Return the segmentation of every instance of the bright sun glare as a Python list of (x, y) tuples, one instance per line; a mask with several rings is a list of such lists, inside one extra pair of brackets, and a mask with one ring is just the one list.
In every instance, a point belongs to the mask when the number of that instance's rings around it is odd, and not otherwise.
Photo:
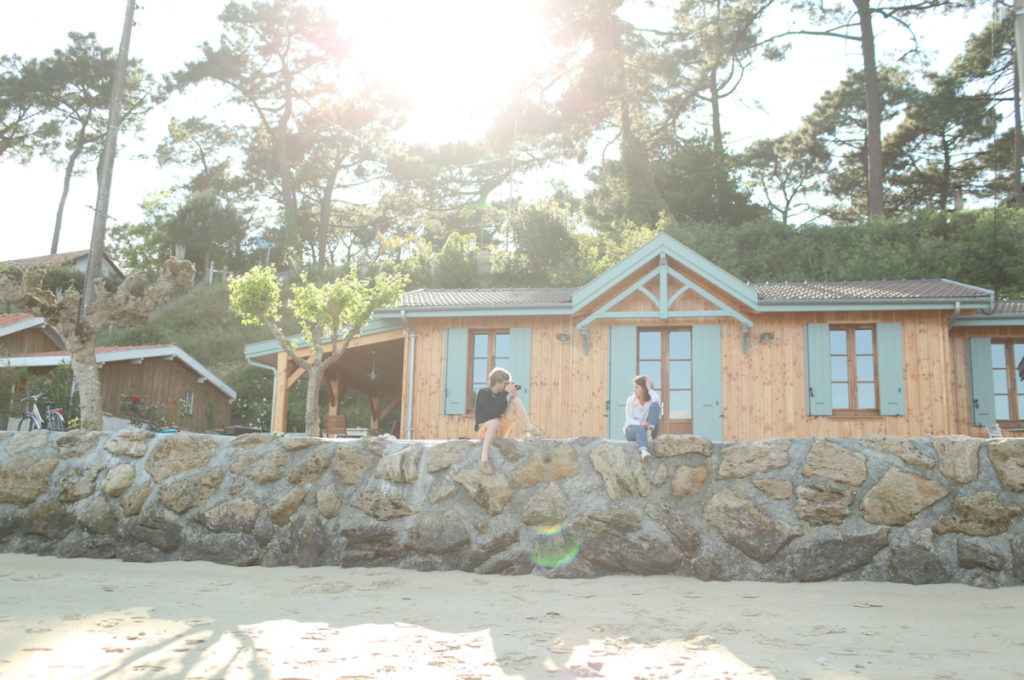
[(412, 139), (434, 143), (480, 137), (515, 87), (525, 78), (542, 67), (547, 54), (544, 46), (544, 29), (538, 0), (380, 0), (376, 2), (346, 3), (349, 8), (338, 17), (342, 32), (352, 37), (355, 56), (370, 75), (412, 103), (407, 133)]

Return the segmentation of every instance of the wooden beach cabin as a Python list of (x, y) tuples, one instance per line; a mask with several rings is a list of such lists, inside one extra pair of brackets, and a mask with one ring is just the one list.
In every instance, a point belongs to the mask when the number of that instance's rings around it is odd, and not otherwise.
[[(405, 293), (397, 307), (381, 309), (328, 377), (332, 413), (337, 413), (339, 396), (351, 388), (367, 394), (378, 418), (383, 405), (401, 409), (402, 438), (452, 438), (473, 436), (473, 396), (494, 364), (510, 369), (533, 419), (551, 437), (591, 436), (621, 438), (625, 403), (635, 374), (651, 374), (666, 406), (661, 432), (697, 434), (721, 441), (759, 440), (776, 437), (958, 434), (986, 436), (986, 426), (998, 424), (1010, 435), (1024, 427), (1024, 387), (1012, 368), (1024, 358), (1024, 301), (998, 301), (990, 290), (943, 279), (909, 281), (745, 283), (663, 233), (594, 280), (579, 288), (463, 290), (417, 290)], [(249, 360), (276, 370), (274, 430), (283, 431), (289, 388), (302, 372), (270, 341), (246, 347)]]
[[(224, 429), (230, 425), (230, 407), (236, 396), (236, 392), (209, 369), (175, 344), (121, 347), (96, 347), (96, 358), (99, 362), (103, 412), (117, 416), (121, 413), (121, 394), (136, 396), (146, 404), (158, 404), (172, 423), (184, 429), (201, 432), (213, 429)], [(61, 364), (69, 364), (70, 358), (59, 336), (42, 318), (24, 313), (0, 315), (0, 369), (24, 367), (36, 374), (46, 374)], [(9, 410), (18, 404), (20, 393), (13, 395), (0, 395), (4, 401), (3, 406)]]

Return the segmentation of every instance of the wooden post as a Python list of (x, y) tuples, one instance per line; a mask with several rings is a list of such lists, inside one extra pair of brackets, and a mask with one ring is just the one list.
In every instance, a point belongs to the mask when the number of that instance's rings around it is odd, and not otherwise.
[(271, 428), (272, 432), (287, 433), (288, 393), (289, 383), (287, 370), (290, 364), (290, 360), (287, 354), (282, 351), (277, 354), (277, 371), (276, 392), (274, 396), (274, 421)]

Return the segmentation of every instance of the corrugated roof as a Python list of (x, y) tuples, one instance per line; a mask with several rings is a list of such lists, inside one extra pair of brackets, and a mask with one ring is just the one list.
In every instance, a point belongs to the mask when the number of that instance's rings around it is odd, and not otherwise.
[(513, 288), (509, 289), (420, 289), (404, 293), (399, 306), (406, 308), (415, 307), (523, 307), (571, 304), (573, 294), (577, 288)]
[(1024, 300), (997, 300), (993, 314), (994, 315), (1024, 315)]
[(987, 298), (989, 293), (979, 288), (942, 279), (920, 280), (839, 282), (774, 282), (748, 284), (758, 293), (759, 303), (810, 301), (831, 302), (881, 300), (926, 300), (960, 298)]

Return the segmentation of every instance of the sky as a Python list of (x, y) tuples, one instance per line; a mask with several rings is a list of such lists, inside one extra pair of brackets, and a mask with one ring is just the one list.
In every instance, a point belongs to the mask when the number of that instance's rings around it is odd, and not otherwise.
[[(323, 4), (338, 18), (343, 32), (353, 37), (353, 55), (383, 82), (410, 99), (413, 106), (404, 138), (435, 143), (480, 137), (515, 83), (544, 64), (543, 27), (536, 0), (327, 0)], [(835, 86), (849, 69), (861, 69), (861, 55), (852, 41), (806, 38), (796, 42), (785, 63), (764, 65), (748, 75), (737, 95), (727, 100), (725, 128), (732, 132), (731, 143), (738, 149), (759, 138), (779, 135), (795, 128), (824, 91)], [(33, 3), (20, 0), (0, 0), (6, 19), (0, 27), (0, 53), (42, 58), (67, 45), (67, 32), (95, 32), (100, 43), (118, 49), (126, 4), (120, 0), (51, 0)], [(139, 0), (129, 54), (159, 77), (198, 57), (202, 41), (217, 42), (220, 31), (217, 16), (225, 4), (218, 0)], [(4, 209), (0, 261), (49, 254), (63, 172), (42, 158), (25, 165), (0, 160), (0, 196)], [(151, 114), (143, 138), (120, 137), (122, 145), (114, 167), (109, 217), (131, 223), (143, 217), (139, 205), (147, 192), (170, 187), (185, 178), (171, 169), (161, 169), (149, 156), (165, 134), (170, 118), (217, 113), (218, 101), (179, 95)], [(73, 181), (64, 216), (59, 252), (89, 248), (97, 190), (94, 167)], [(939, 17), (917, 26), (922, 43), (942, 68), (960, 51), (969, 33), (977, 30), (990, 15), (980, 9), (969, 16)], [(882, 54), (905, 49), (905, 33), (893, 26), (876, 26)], [(547, 174), (549, 179), (578, 182), (582, 169), (568, 162)], [(787, 15), (778, 15), (770, 31), (786, 25)]]

